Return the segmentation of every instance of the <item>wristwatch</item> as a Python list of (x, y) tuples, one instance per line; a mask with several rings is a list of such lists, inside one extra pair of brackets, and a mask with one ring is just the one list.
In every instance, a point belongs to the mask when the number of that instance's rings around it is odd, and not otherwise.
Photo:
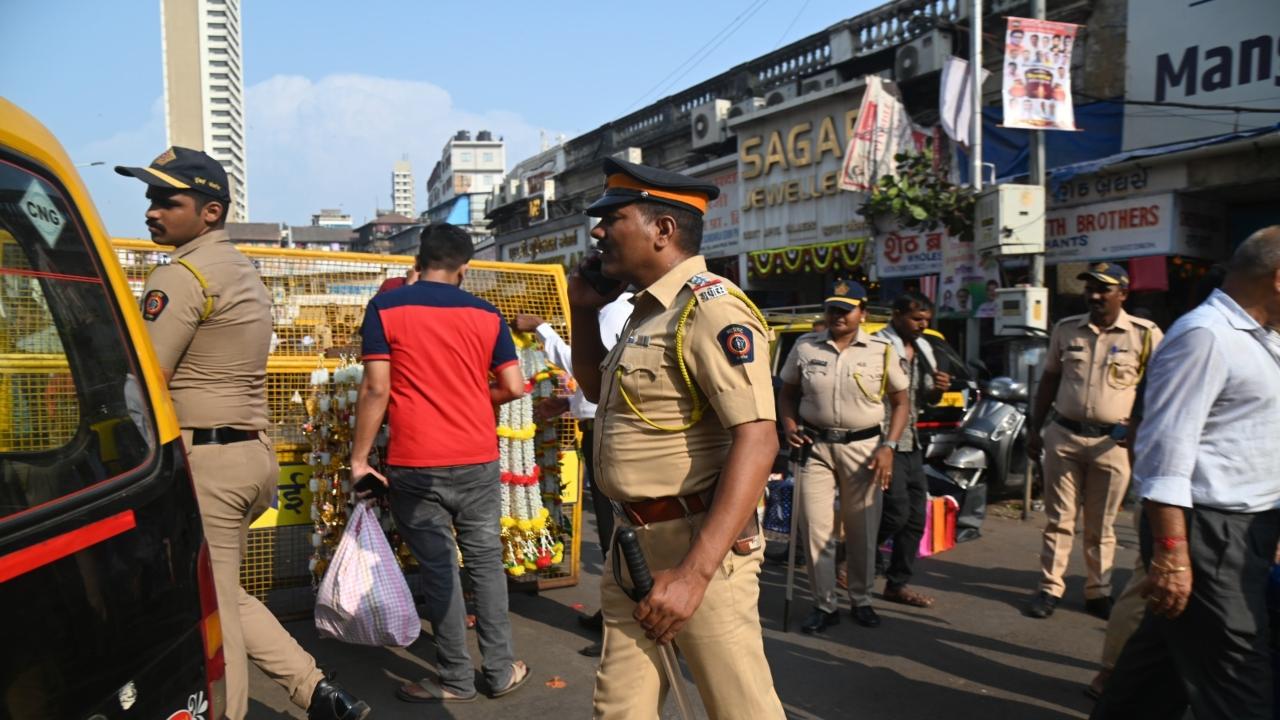
[(896, 452), (899, 446), (899, 441), (885, 440), (881, 444), (882, 447), (887, 447)]

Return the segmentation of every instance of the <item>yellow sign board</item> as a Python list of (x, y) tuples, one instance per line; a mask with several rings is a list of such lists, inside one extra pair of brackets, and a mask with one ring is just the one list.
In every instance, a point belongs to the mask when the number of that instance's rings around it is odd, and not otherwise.
[(580, 457), (578, 452), (574, 451), (561, 452), (560, 460), (561, 480), (562, 491), (560, 500), (564, 503), (577, 503), (581, 476)]
[(312, 524), (311, 514), (313, 497), (309, 484), (313, 471), (310, 465), (302, 464), (280, 465), (276, 502), (251, 524), (252, 529)]

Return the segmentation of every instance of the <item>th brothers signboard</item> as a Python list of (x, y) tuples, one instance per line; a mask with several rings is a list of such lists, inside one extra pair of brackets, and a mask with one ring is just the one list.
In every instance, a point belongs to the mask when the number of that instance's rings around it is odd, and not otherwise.
[(1213, 259), (1226, 256), (1225, 218), (1221, 206), (1170, 193), (1157, 195), (1088, 205), (1049, 212), (1046, 217), (1046, 259), (1049, 263), (1119, 259), (1157, 255), (1180, 255)]

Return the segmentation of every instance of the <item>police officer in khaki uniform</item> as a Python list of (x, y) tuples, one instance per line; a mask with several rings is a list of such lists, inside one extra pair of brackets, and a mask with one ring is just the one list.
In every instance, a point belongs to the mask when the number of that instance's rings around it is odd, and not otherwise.
[[(797, 476), (797, 493), (808, 539), (809, 576), (816, 607), (801, 627), (805, 633), (816, 633), (839, 622), (835, 574), (836, 546), (834, 505), (838, 497), (846, 542), (847, 584), (854, 620), (864, 627), (876, 627), (881, 623), (871, 604), (882, 495), (892, 480), (894, 455), (909, 416), (908, 397), (909, 379), (889, 340), (860, 331), (867, 295), (860, 283), (838, 280), (825, 302), (826, 331), (799, 337), (781, 370), (782, 387), (779, 402), (783, 430), (791, 447), (812, 446)], [(891, 407), (887, 435), (881, 436), (886, 396)]]
[(272, 333), (271, 300), (255, 267), (231, 244), (223, 225), (230, 199), (226, 173), (218, 162), (200, 151), (171, 146), (147, 167), (117, 167), (115, 172), (140, 179), (148, 185), (146, 222), (154, 243), (174, 247), (171, 264), (154, 267), (143, 290), (142, 311), (157, 358), (169, 388), (186, 447), (211, 560), (219, 605), (226, 667), (227, 717), (244, 718), (248, 710), (248, 672), (246, 656), (289, 691), (292, 700), (313, 718), (352, 720), (368, 716), (369, 707), (326, 679), (314, 662), (265, 607), (239, 585), (239, 572), (250, 523), (267, 508), (276, 491), (279, 471), (267, 429), (266, 364)]
[(1154, 322), (1128, 315), (1122, 307), (1128, 295), (1129, 277), (1122, 265), (1100, 262), (1077, 277), (1085, 282), (1084, 296), (1089, 308), (1088, 314), (1064, 318), (1053, 329), (1029, 429), (1028, 454), (1037, 459), (1043, 450), (1046, 526), (1043, 537), (1040, 587), (1026, 611), (1033, 618), (1048, 618), (1065, 592), (1063, 576), (1069, 560), (1078, 510), (1083, 503), (1084, 549), (1086, 567), (1085, 606), (1088, 613), (1107, 619), (1112, 606), (1110, 578), (1115, 547), (1114, 521), (1130, 480), (1130, 460), (1125, 441), (1136, 389), (1152, 353), (1163, 335)]
[[(608, 572), (601, 585), (605, 640), (593, 698), (595, 717), (651, 719), (659, 714), (668, 685), (661, 668), (658, 643), (674, 643), (687, 661), (710, 718), (784, 718), (764, 652), (758, 609), (758, 577), (764, 549), (754, 513), (778, 447), (769, 365), (768, 332), (760, 313), (731, 282), (708, 272), (699, 251), (705, 207), (719, 195), (717, 186), (672, 172), (606, 159), (606, 193), (586, 211), (601, 220), (592, 232), (600, 250), (599, 271), (591, 259), (569, 280), (575, 337), (572, 345), (574, 372), (587, 399), (597, 402), (594, 479), (614, 506), (617, 521), (634, 527), (654, 579), (653, 591), (637, 605)], [(636, 287), (633, 312), (619, 343), (606, 355), (596, 329), (598, 310), (627, 283)], [(620, 280), (618, 288), (605, 288), (604, 278)]]

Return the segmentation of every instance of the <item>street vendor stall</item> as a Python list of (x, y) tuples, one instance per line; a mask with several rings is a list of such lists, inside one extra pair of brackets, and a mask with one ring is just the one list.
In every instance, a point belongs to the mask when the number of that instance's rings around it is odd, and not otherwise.
[[(273, 299), (274, 334), (266, 379), (272, 436), (280, 466), (278, 502), (252, 524), (242, 574), (243, 586), (282, 617), (310, 613), (315, 586), (326, 567), (351, 511), (350, 444), (357, 393), (363, 369), (359, 362), (359, 330), (365, 306), (384, 280), (403, 276), (413, 257), (253, 247), (240, 248), (256, 265)], [(577, 422), (566, 416), (542, 423), (533, 422), (532, 404), (539, 398), (573, 393), (567, 373), (550, 365), (533, 338), (515, 335), (523, 372), (530, 383), (530, 395), (501, 407), (495, 431), (501, 453), (504, 559), (513, 587), (540, 589), (576, 584), (579, 572), (580, 476)], [(561, 266), (472, 261), (463, 288), (494, 304), (508, 319), (521, 312), (539, 315), (571, 342), (564, 270)], [(114, 240), (121, 266), (138, 296), (151, 266), (168, 261), (167, 250), (144, 240)], [(411, 583), (415, 587), (416, 565), (384, 507), (379, 508), (380, 521)]]

